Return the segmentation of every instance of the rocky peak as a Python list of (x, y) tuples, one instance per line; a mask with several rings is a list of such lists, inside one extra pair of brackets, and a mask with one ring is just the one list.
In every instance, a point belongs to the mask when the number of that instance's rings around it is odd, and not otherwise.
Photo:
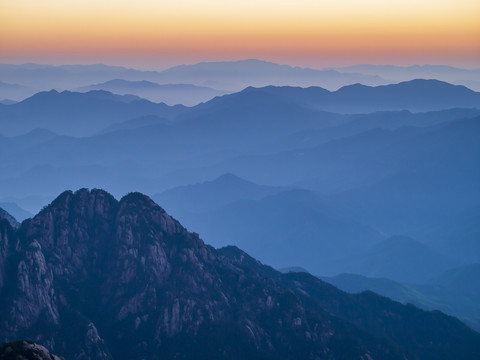
[(14, 342), (5, 343), (0, 346), (0, 359), (3, 360), (66, 360), (62, 357), (59, 357), (50, 353), (46, 348), (29, 340), (22, 340)]
[[(254, 259), (236, 247), (229, 247), (218, 250), (204, 244), (197, 234), (190, 233), (147, 196), (137, 193), (128, 194), (119, 201), (104, 191), (82, 189), (76, 192), (65, 192), (32, 219), (23, 222), (19, 230), (13, 230), (7, 222), (0, 222), (0, 253), (9, 265), (2, 275), (11, 283), (5, 286), (0, 299), (0, 339), (32, 338), (58, 353), (73, 359), (102, 359), (214, 358), (223, 359), (374, 358), (391, 359), (416, 358), (437, 358), (442, 351), (423, 350), (428, 343), (445, 344), (445, 359), (454, 354), (457, 359), (467, 359), (470, 354), (480, 355), (480, 337), (449, 318), (378, 300), (375, 296), (364, 304), (358, 296), (345, 294), (313, 277), (298, 277), (283, 275)], [(401, 329), (407, 335), (391, 337), (394, 327)], [(422, 327), (414, 329), (406, 318), (423, 323)], [(347, 314), (371, 314), (368, 319)], [(379, 319), (374, 325), (370, 319)]]
[(187, 232), (183, 227), (152, 200), (147, 196), (140, 193), (131, 193), (121, 198), (117, 215), (117, 224), (127, 223), (128, 222), (137, 229), (154, 226), (166, 236), (171, 236), (175, 234), (186, 234)]

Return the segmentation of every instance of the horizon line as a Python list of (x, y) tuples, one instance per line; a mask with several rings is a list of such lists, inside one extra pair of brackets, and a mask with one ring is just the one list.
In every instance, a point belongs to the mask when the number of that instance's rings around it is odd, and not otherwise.
[(205, 64), (226, 63), (237, 63), (253, 61), (261, 63), (283, 66), (300, 69), (323, 70), (347, 69), (361, 66), (384, 67), (390, 67), (406, 69), (417, 67), (446, 67), (463, 70), (480, 70), (480, 67), (465, 67), (443, 63), (436, 64), (434, 63), (412, 63), (408, 65), (399, 65), (392, 63), (373, 63), (361, 62), (350, 65), (317, 67), (296, 65), (289, 63), (284, 63), (256, 58), (242, 58), (244, 59), (230, 60), (218, 60), (191, 62), (192, 63), (183, 62), (179, 62), (175, 65), (170, 65), (161, 69), (149, 68), (137, 65), (124, 65), (105, 62), (87, 62), (83, 63), (79, 62), (60, 62), (56, 63), (55, 61), (43, 62), (22, 61), (14, 62), (2, 62), (0, 59), (0, 65), (9, 66), (26, 66), (30, 65), (51, 67), (74, 66), (102, 66), (123, 68), (129, 70), (160, 72), (182, 66), (193, 66)]

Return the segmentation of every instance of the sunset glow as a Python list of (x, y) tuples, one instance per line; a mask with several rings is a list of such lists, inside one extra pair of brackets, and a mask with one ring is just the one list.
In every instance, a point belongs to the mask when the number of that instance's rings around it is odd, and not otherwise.
[(331, 2), (304, 0), (293, 2), (265, 0), (226, 1), (210, 0), (201, 2), (190, 0), (171, 2), (145, 0), (139, 1), (88, 0), (79, 2), (52, 0), (41, 1), (27, 0), (1, 0), (0, 5), (0, 62), (38, 59), (45, 61), (58, 61), (70, 59), (112, 61), (120, 59), (148, 59), (152, 62), (170, 59), (186, 62), (217, 59), (260, 58), (279, 61), (286, 60), (301, 65), (328, 65), (372, 62), (404, 64), (417, 63), (449, 63), (455, 65), (474, 66), (480, 58), (480, 2), (476, 0), (442, 1), (412, 1), (346, 0)]

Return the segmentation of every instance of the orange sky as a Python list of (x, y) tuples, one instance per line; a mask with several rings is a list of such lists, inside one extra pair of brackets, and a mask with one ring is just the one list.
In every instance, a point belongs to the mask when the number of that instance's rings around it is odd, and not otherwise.
[(189, 63), (207, 60), (258, 58), (280, 62), (317, 67), (364, 63), (381, 63), (406, 64), (441, 63), (462, 66), (480, 66), (480, 0), (437, 1), (341, 0), (327, 2), (322, 0), (275, 1), (271, 0), (179, 0), (172, 2), (157, 0), (82, 0), (0, 0), (0, 62), (23, 62), (28, 61), (62, 63), (102, 62), (129, 65), (161, 66), (179, 62)]

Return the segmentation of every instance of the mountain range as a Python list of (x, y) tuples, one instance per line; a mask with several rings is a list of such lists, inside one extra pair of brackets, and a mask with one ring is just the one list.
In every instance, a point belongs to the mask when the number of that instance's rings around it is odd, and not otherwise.
[(471, 359), (480, 356), (480, 335), (454, 318), (437, 311), (427, 312), (410, 305), (405, 306), (370, 292), (354, 295), (348, 294), (306, 273), (281, 274), (233, 246), (217, 250), (203, 243), (197, 234), (190, 233), (149, 198), (139, 193), (130, 193), (118, 201), (104, 191), (83, 189), (76, 192), (64, 192), (33, 218), (23, 222), (17, 231), (6, 220), (0, 220), (0, 338), (3, 342), (27, 337), (43, 345), (49, 350), (68, 359), (141, 359), (179, 358), (190, 359), (296, 359), (300, 358), (359, 359)]
[(334, 91), (343, 86), (358, 83), (369, 85), (383, 85), (416, 79), (435, 79), (469, 87), (480, 92), (480, 69), (461, 69), (448, 66), (430, 65), (402, 67), (389, 65), (359, 65), (348, 67), (317, 69), (294, 67), (253, 59), (237, 61), (209, 62), (187, 65), (182, 65), (159, 71), (144, 71), (100, 64), (88, 65), (66, 65), (58, 66), (35, 64), (12, 65), (0, 63), (0, 81), (16, 86), (23, 86), (25, 91), (19, 92), (17, 98), (10, 93), (3, 95), (14, 100), (22, 100), (35, 92), (53, 89), (62, 90), (71, 90), (117, 79), (136, 82), (147, 81), (163, 85), (170, 84), (189, 84), (217, 89), (222, 91), (235, 92), (249, 86), (263, 87), (269, 85), (285, 86), (286, 85), (307, 87), (312, 86), (320, 86)]
[[(336, 213), (322, 202), (315, 193), (305, 190), (260, 186), (229, 174), (220, 177), (214, 181), (185, 187), (175, 188), (153, 196), (156, 201), (163, 204), (166, 210), (178, 219), (188, 228), (200, 233), (208, 242), (217, 247), (235, 244), (265, 262), (277, 268), (301, 264), (315, 273), (328, 274), (335, 274), (345, 269), (345, 263), (350, 263), (352, 254), (355, 254), (381, 239), (381, 235), (372, 228)], [(277, 247), (282, 251), (271, 251)]]
[(248, 88), (238, 93), (222, 96), (188, 109), (180, 105), (170, 107), (164, 104), (156, 104), (131, 95), (117, 95), (101, 90), (94, 90), (84, 93), (48, 91), (39, 93), (19, 103), (8, 105), (0, 104), (0, 122), (3, 135), (18, 135), (40, 127), (62, 135), (80, 136), (91, 135), (112, 124), (148, 115), (153, 115), (205, 126), (214, 123), (218, 128), (223, 120), (228, 119), (230, 126), (235, 125), (231, 122), (250, 120), (253, 126), (261, 120), (260, 125), (266, 126), (268, 120), (282, 129), (284, 125), (292, 126), (292, 116), (303, 122), (296, 127), (311, 128), (327, 127), (349, 120), (330, 113), (369, 113), (381, 111), (391, 111), (408, 110), (416, 112), (466, 108), (480, 109), (480, 94), (461, 86), (455, 86), (435, 80), (415, 80), (408, 82), (384, 86), (371, 87), (358, 84), (344, 87), (333, 92), (318, 87), (304, 88), (282, 87)]
[(436, 79), (459, 85), (464, 85), (476, 91), (480, 91), (480, 69), (461, 69), (450, 66), (442, 65), (417, 65), (409, 66), (379, 65), (371, 65), (365, 64), (331, 69), (341, 72), (354, 73), (358, 73), (366, 75), (376, 75), (393, 82), (406, 81), (418, 78), (429, 79)]
[[(103, 187), (118, 196), (134, 189), (150, 194), (160, 201), (191, 230), (201, 233), (206, 240), (219, 246), (228, 240), (277, 267), (302, 266), (323, 276), (352, 270), (368, 276), (390, 276), (399, 281), (421, 281), (425, 269), (438, 273), (449, 267), (480, 261), (478, 213), (480, 170), (478, 165), (480, 110), (474, 108), (456, 108), (418, 113), (409, 111), (379, 111), (368, 114), (339, 114), (317, 109), (322, 104), (317, 100), (337, 93), (318, 88), (267, 87), (246, 89), (238, 93), (222, 96), (194, 107), (170, 106), (101, 91), (82, 93), (52, 91), (38, 94), (17, 104), (0, 106), (1, 130), (27, 134), (15, 136), (0, 136), (0, 203), (14, 203), (34, 214), (65, 187)], [(425, 84), (438, 90), (434, 108), (440, 108), (448, 99), (478, 97), (478, 93), (436, 81), (413, 81), (409, 83), (375, 88), (360, 86), (349, 87), (363, 95), (381, 89), (394, 100), (397, 93), (405, 95), (401, 106), (408, 106), (413, 88), (417, 88), (416, 97), (433, 98), (423, 90)], [(379, 267), (367, 269), (368, 262), (360, 263), (344, 253), (362, 254), (371, 259), (394, 258), (421, 248), (429, 261), (424, 268), (412, 267), (412, 271), (402, 271), (401, 263), (371, 263)], [(258, 239), (262, 232), (265, 244), (274, 243), (276, 238), (288, 242), (301, 236), (303, 246), (273, 256)], [(413, 241), (391, 242), (376, 255), (375, 245), (392, 238), (399, 239), (403, 236)], [(310, 265), (300, 263), (315, 252), (321, 252), (326, 260), (319, 263), (308, 259)], [(262, 219), (265, 225), (242, 226), (253, 218)], [(224, 189), (222, 194), (208, 191), (208, 182), (213, 182), (210, 188)], [(313, 220), (304, 227), (298, 213)], [(224, 183), (215, 180), (228, 172), (238, 178), (224, 177)], [(26, 204), (22, 199), (27, 197), (37, 202)], [(315, 226), (327, 222), (332, 226)]]
[(24, 134), (37, 128), (45, 129), (61, 135), (81, 136), (92, 135), (113, 124), (142, 116), (153, 115), (170, 118), (174, 114), (183, 110), (183, 106), (170, 107), (164, 104), (156, 104), (132, 95), (117, 95), (109, 92), (98, 90), (85, 93), (78, 93), (66, 91), (60, 93), (54, 90), (47, 92), (41, 92), (21, 102), (10, 105), (0, 105), (0, 122), (3, 135), (17, 135)]
[[(480, 93), (473, 90), (480, 79), (478, 70), (425, 65), (409, 67), (369, 66), (319, 70), (293, 67), (254, 60), (183, 65), (161, 71), (145, 71), (100, 65), (74, 66), (0, 65), (0, 320), (0, 357), (29, 356), (52, 359), (56, 355), (71, 359), (368, 359), (480, 359), (480, 317), (478, 285), (480, 256)], [(63, 189), (83, 188), (75, 193)]]
[[(459, 264), (461, 260), (447, 256), (437, 249), (435, 244), (427, 245), (408, 237), (396, 236), (391, 237), (335, 208), (332, 204), (310, 191), (258, 185), (230, 174), (226, 174), (213, 181), (187, 186), (177, 187), (151, 197), (156, 201), (162, 204), (168, 212), (178, 219), (188, 228), (198, 232), (213, 245), (218, 247), (232, 244), (241, 247), (256, 257), (277, 268), (291, 267), (300, 264), (314, 274), (333, 275), (347, 271), (368, 276), (380, 276), (399, 281), (421, 282)], [(272, 253), (271, 248), (279, 249)]]
[(343, 274), (332, 277), (321, 277), (321, 279), (334, 285), (340, 289), (352, 293), (357, 293), (369, 290), (405, 304), (410, 303), (424, 309), (431, 310), (437, 309), (461, 319), (470, 326), (478, 331), (480, 330), (480, 296), (479, 287), (480, 264), (470, 264), (457, 268), (451, 269), (424, 282), (415, 284), (394, 281), (386, 278), (377, 278), (367, 277), (355, 274)]
[(188, 84), (230, 92), (239, 91), (248, 86), (256, 86), (260, 87), (269, 85), (320, 86), (333, 90), (337, 89), (342, 86), (359, 82), (370, 85), (386, 84), (386, 81), (377, 76), (340, 72), (333, 70), (321, 70), (288, 66), (254, 59), (237, 61), (211, 62), (177, 66), (161, 71), (144, 71), (117, 66), (108, 66), (103, 64), (83, 65), (66, 65), (58, 66), (35, 64), (24, 64), (20, 65), (6, 64), (0, 64), (0, 80), (7, 83), (21, 85), (37, 91), (54, 89), (61, 90), (71, 90), (82, 87), (118, 79), (129, 81), (147, 81), (163, 85), (170, 84)]
[(121, 79), (114, 79), (103, 83), (81, 87), (73, 90), (80, 92), (88, 92), (94, 90), (103, 90), (122, 95), (132, 94), (156, 103), (162, 102), (168, 105), (172, 105), (181, 104), (187, 106), (193, 106), (211, 99), (217, 96), (224, 95), (225, 92), (206, 87), (187, 84), (159, 84), (144, 80), (142, 81), (129, 81)]

